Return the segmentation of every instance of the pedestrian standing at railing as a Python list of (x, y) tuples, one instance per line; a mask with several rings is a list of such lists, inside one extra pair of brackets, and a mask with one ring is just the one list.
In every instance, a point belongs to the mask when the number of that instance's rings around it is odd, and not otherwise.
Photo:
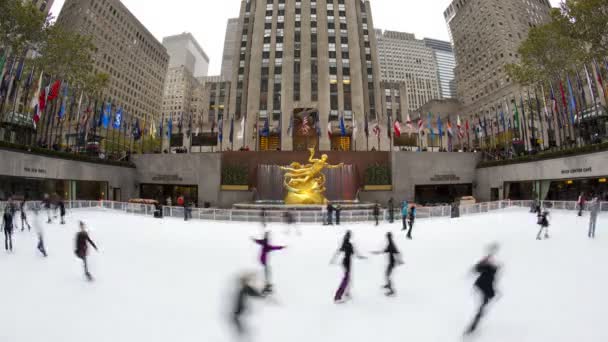
[(416, 216), (416, 208), (415, 204), (412, 204), (409, 211), (408, 221), (409, 225), (409, 229), (407, 234), (407, 238), (411, 240), (412, 238), (412, 233), (415, 220)]
[(376, 203), (373, 209), (373, 214), (375, 221), (375, 225), (378, 226), (379, 224), (380, 207), (378, 203)]
[(12, 253), (13, 247), (12, 235), (13, 233), (13, 216), (11, 213), (10, 207), (6, 207), (5, 210), (3, 217), (2, 227), (4, 232), (5, 240), (5, 250), (7, 251), (11, 251)]
[(390, 223), (394, 223), (394, 201), (392, 197), (391, 197), (388, 202), (389, 221)]
[(600, 203), (599, 198), (595, 196), (590, 203), (589, 207), (590, 213), (590, 219), (588, 237), (591, 238), (595, 238), (595, 232), (598, 214), (599, 214), (600, 207)]
[(584, 192), (581, 192), (580, 196), (578, 197), (577, 204), (579, 209), (578, 214), (578, 216), (582, 216), (582, 213), (584, 209), (585, 203), (586, 201)]
[(65, 224), (65, 214), (66, 216), (65, 204), (63, 200), (61, 199), (59, 199), (58, 204), (57, 204), (59, 208), (60, 214), (60, 224)]
[(403, 200), (401, 208), (402, 222), (403, 225), (402, 230), (407, 230), (407, 226), (408, 208), (408, 202)]

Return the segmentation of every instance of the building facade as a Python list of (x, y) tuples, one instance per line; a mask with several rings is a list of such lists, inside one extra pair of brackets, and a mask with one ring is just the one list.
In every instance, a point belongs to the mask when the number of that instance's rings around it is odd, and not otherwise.
[(232, 18), (228, 19), (225, 36), (223, 52), (221, 68), (221, 76), (226, 80), (232, 80), (233, 71), (233, 60), (235, 52), (238, 48), (236, 44), (239, 39), (238, 28), (239, 22), (239, 18)]
[(54, 2), (54, 0), (26, 0), (24, 1), (29, 1), (35, 6), (40, 9), (40, 11), (47, 15), (50, 13), (50, 10)]
[[(380, 74), (373, 23), (369, 1), (349, 0), (242, 0), (238, 26), (238, 41), (234, 55), (229, 116), (240, 126), (245, 116), (244, 138), (238, 144), (254, 149), (304, 150), (313, 147), (323, 150), (350, 149), (365, 150), (369, 144), (363, 130), (365, 123), (387, 122), (381, 107)], [(341, 117), (346, 125), (344, 132), (338, 127)], [(383, 137), (381, 144), (388, 148), (387, 138)]]
[(183, 66), (195, 77), (200, 77), (207, 76), (210, 61), (207, 55), (191, 33), (182, 33), (182, 34), (165, 37), (163, 38), (162, 43), (169, 55), (169, 68), (175, 68)]
[(109, 83), (103, 93), (102, 97), (131, 115), (140, 118), (144, 118), (147, 123), (160, 117), (162, 105), (163, 89), (169, 58), (166, 50), (123, 4), (118, 0), (91, 1), (87, 0), (66, 0), (57, 19), (57, 24), (68, 30), (91, 36), (96, 47), (94, 57), (94, 73), (105, 73), (110, 76)]
[(413, 115), (421, 106), (431, 100), (440, 98), (440, 93), (438, 75), (438, 70), (433, 49), (427, 46), (423, 40), (417, 40), (414, 34), (402, 32), (376, 30), (376, 36), (378, 43), (378, 52), (380, 63), (382, 81), (397, 82), (402, 81), (406, 83), (408, 108), (404, 111)]
[(437, 67), (439, 86), (440, 99), (456, 98), (456, 84), (454, 70), (456, 66), (456, 61), (451, 43), (450, 42), (433, 39), (424, 38), (425, 45), (431, 48), (433, 51)]

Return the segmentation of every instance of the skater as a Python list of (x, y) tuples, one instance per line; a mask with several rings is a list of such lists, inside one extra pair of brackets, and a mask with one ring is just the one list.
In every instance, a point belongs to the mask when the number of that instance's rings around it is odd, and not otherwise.
[(578, 198), (577, 202), (578, 210), (579, 208), (578, 215), (579, 217), (582, 216), (583, 211), (585, 206), (586, 199), (585, 198), (584, 192), (581, 192), (581, 193)]
[(32, 230), (31, 229), (31, 227), (27, 219), (26, 210), (26, 200), (28, 199), (25, 199), (21, 202), (20, 207), (20, 213), (22, 226), (22, 230), (20, 231), (24, 231), (25, 230), (25, 226), (27, 223), (28, 231)]
[(264, 208), (262, 208), (260, 213), (260, 217), (261, 221), (263, 227), (266, 227), (266, 209)]
[(43, 225), (40, 220), (40, 216), (39, 209), (35, 208), (33, 212), (34, 217), (34, 221), (33, 222), (36, 233), (38, 237), (38, 241), (37, 248), (44, 257), (47, 257), (47, 254), (44, 242), (44, 238)]
[(590, 214), (590, 218), (588, 236), (590, 238), (595, 238), (595, 232), (598, 214), (600, 209), (600, 203), (599, 199), (596, 195), (592, 200), (589, 206)]
[(391, 276), (394, 269), (397, 265), (403, 264), (400, 252), (399, 251), (394, 243), (392, 233), (387, 231), (386, 237), (388, 242), (387, 247), (383, 250), (372, 253), (375, 254), (388, 254), (388, 263), (385, 274), (386, 279), (386, 283), (382, 288), (389, 290), (386, 294), (387, 296), (391, 296), (395, 294), (394, 288), (392, 286)]
[(8, 207), (6, 207), (5, 210), (3, 217), (3, 228), (5, 239), (5, 250), (8, 251), (13, 251), (13, 243), (12, 239), (13, 229), (13, 216), (11, 213), (11, 209)]
[(253, 241), (262, 247), (260, 254), (260, 262), (264, 268), (265, 282), (265, 286), (263, 290), (264, 295), (272, 293), (273, 287), (271, 280), (271, 269), (268, 263), (268, 254), (273, 251), (280, 250), (285, 248), (285, 246), (274, 246), (270, 244), (270, 232), (264, 232), (264, 239), (258, 239), (252, 238)]
[(49, 195), (45, 193), (44, 196), (42, 203), (43, 202), (44, 209), (46, 213), (48, 218), (47, 223), (52, 223), (51, 212), (51, 201)]
[(59, 207), (60, 215), (60, 224), (65, 224), (65, 214), (66, 216), (65, 204), (63, 200), (59, 198), (57, 206)]
[(408, 239), (412, 239), (412, 232), (416, 216), (416, 208), (415, 204), (412, 204), (409, 211), (408, 221), (409, 225), (409, 229), (407, 233), (407, 237)]
[(375, 225), (378, 226), (379, 224), (380, 207), (378, 203), (376, 203), (373, 209), (373, 214), (375, 221)]
[(349, 289), (350, 287), (351, 267), (353, 254), (354, 255), (363, 260), (365, 257), (358, 255), (355, 249), (350, 240), (352, 236), (352, 232), (348, 230), (345, 235), (342, 243), (340, 247), (332, 258), (330, 263), (334, 264), (336, 259), (340, 253), (344, 254), (342, 265), (344, 269), (344, 274), (339, 287), (335, 294), (334, 298), (334, 302), (339, 303), (343, 303), (342, 297), (346, 296), (349, 300), (351, 297)]
[(328, 202), (327, 205), (326, 209), (327, 211), (327, 220), (326, 224), (329, 225), (333, 225), (333, 214), (334, 208), (331, 203)]
[(340, 225), (340, 217), (342, 209), (340, 204), (339, 204), (337, 205), (336, 205), (335, 209), (336, 221), (336, 225)]
[(185, 221), (189, 220), (188, 219), (188, 215), (187, 206), (184, 197), (181, 195), (179, 195), (176, 202), (178, 206), (183, 208), (184, 220)]
[(539, 215), (538, 218), (538, 222), (537, 222), (540, 227), (536, 239), (538, 240), (542, 240), (541, 235), (544, 229), (545, 232), (544, 237), (546, 239), (550, 238), (549, 237), (548, 230), (549, 224), (548, 217), (549, 213), (550, 212), (546, 211)]
[(391, 197), (388, 202), (389, 220), (389, 221), (391, 224), (394, 223), (394, 201), (392, 197)]
[(89, 244), (98, 251), (98, 248), (94, 242), (90, 238), (86, 230), (85, 223), (82, 221), (79, 222), (80, 231), (77, 233), (75, 241), (75, 255), (83, 261), (84, 271), (86, 278), (90, 281), (94, 280), (88, 269), (87, 259), (88, 251), (88, 246)]
[(476, 329), (481, 319), (484, 315), (484, 310), (489, 303), (495, 296), (495, 290), (494, 286), (496, 274), (498, 271), (498, 265), (494, 262), (494, 257), (498, 249), (498, 244), (492, 244), (488, 249), (488, 253), (474, 268), (473, 272), (480, 273), (474, 284), (482, 297), (480, 306), (477, 313), (472, 322), (465, 332), (466, 335), (473, 333)]
[(246, 273), (239, 278), (239, 288), (236, 295), (235, 302), (235, 306), (231, 318), (231, 322), (240, 338), (247, 334), (247, 330), (242, 321), (243, 314), (247, 312), (247, 297), (262, 298), (264, 297), (261, 292), (254, 288), (251, 284), (254, 278), (254, 273)]
[(408, 208), (408, 202), (403, 200), (401, 208), (402, 222), (402, 226), (403, 224), (402, 230), (407, 230), (407, 226)]

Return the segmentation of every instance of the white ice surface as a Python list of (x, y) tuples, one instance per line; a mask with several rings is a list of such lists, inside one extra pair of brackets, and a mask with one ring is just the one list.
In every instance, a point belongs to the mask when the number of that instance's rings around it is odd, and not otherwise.
[[(300, 226), (303, 235), (284, 235), (284, 226), (271, 226), (274, 244), (285, 244), (289, 247), (270, 256), (276, 293), (276, 303), (253, 300), (247, 320), (254, 341), (285, 342), (347, 341), (351, 342), (458, 341), (476, 309), (477, 298), (472, 290), (473, 278), (468, 271), (482, 255), (486, 244), (498, 240), (502, 247), (497, 258), (504, 266), (497, 286), (503, 295), (489, 309), (477, 335), (470, 341), (515, 342), (608, 342), (608, 243), (607, 216), (600, 216), (596, 240), (586, 239), (588, 216), (579, 219), (574, 212), (554, 211), (551, 216), (551, 240), (536, 241), (536, 217), (522, 209), (509, 210), (455, 219), (430, 219), (417, 221), (413, 241), (406, 241), (398, 223), (376, 227), (366, 224), (352, 224), (355, 246), (364, 255), (385, 245), (385, 231), (392, 229), (407, 264), (395, 269), (394, 282), (398, 296), (386, 298), (381, 290), (386, 257), (376, 256), (354, 262), (352, 302), (335, 306), (332, 300), (342, 272), (340, 266), (330, 266), (329, 261), (347, 227)], [(109, 211), (74, 211), (68, 214), (68, 225), (45, 225), (49, 257), (45, 260), (37, 254), (35, 233), (15, 233), (15, 252), (9, 255), (0, 249), (0, 342), (104, 342), (235, 341), (225, 317), (233, 304), (230, 297), (235, 287), (235, 276), (242, 270), (259, 270), (258, 247), (248, 238), (260, 235), (261, 227), (257, 224), (155, 219)], [(80, 263), (73, 253), (73, 239), (79, 218), (87, 221), (92, 239), (100, 246), (100, 253), (92, 251), (90, 265), (96, 281), (90, 284), (84, 280)]]

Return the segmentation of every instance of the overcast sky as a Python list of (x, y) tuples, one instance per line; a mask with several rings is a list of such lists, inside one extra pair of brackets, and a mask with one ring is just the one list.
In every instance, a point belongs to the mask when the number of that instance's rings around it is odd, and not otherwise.
[[(241, 0), (170, 0), (166, 1), (144, 0), (121, 0), (126, 6), (148, 29), (159, 41), (166, 36), (190, 31), (198, 41), (210, 58), (211, 62), (209, 72), (211, 76), (220, 73), (224, 38), (227, 19), (233, 17), (238, 17)], [(448, 30), (443, 17), (443, 12), (451, 0), (372, 0), (371, 4), (375, 28), (393, 30), (413, 33), (419, 38), (431, 38), (449, 40)], [(51, 10), (54, 16), (58, 15), (64, 0), (56, 0)], [(555, 7), (561, 0), (550, 0)]]

